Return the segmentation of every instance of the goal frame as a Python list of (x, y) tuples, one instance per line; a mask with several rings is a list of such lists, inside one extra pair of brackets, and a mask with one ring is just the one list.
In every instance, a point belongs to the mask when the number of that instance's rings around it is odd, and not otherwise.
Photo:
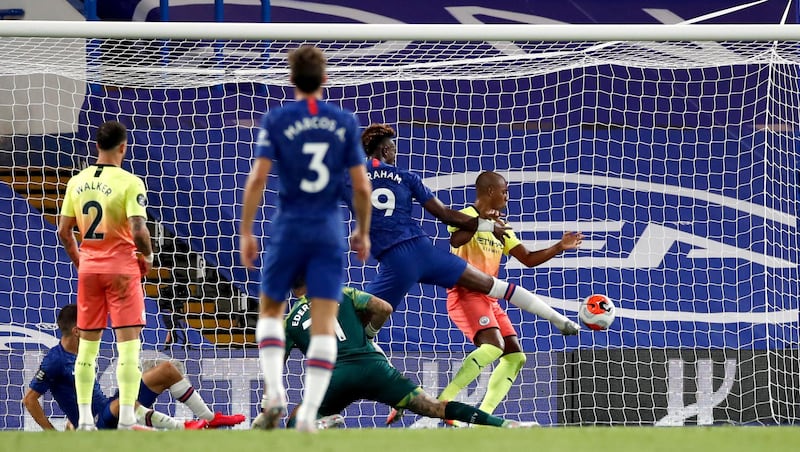
[(485, 41), (566, 41), (570, 40), (591, 41), (763, 41), (800, 40), (800, 24), (528, 24), (327, 24), (323, 27), (308, 23), (266, 23), (128, 22), (106, 21), (35, 21), (0, 21), (0, 37), (37, 37), (141, 39), (229, 39), (233, 40), (256, 39), (297, 40), (437, 40), (456, 41), (466, 40)]

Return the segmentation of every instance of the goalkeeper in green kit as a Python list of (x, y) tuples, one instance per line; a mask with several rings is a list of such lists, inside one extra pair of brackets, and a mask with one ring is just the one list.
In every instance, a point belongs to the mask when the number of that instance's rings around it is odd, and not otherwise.
[[(372, 340), (392, 312), (392, 307), (388, 302), (356, 289), (345, 287), (334, 329), (338, 340), (338, 355), (329, 386), (319, 409), (318, 428), (341, 425), (343, 420), (339, 413), (352, 403), (362, 399), (380, 402), (395, 408), (404, 408), (420, 415), (448, 420), (455, 420), (475, 424), (511, 428), (528, 427), (526, 423), (501, 419), (468, 405), (454, 401), (440, 401), (426, 393), (392, 366), (384, 354), (374, 344)], [(303, 281), (297, 281), (293, 288), (294, 295), (300, 297), (286, 318), (286, 357), (295, 346), (305, 355), (310, 339), (310, 302), (304, 297), (305, 289)], [(287, 425), (293, 426), (293, 418)]]

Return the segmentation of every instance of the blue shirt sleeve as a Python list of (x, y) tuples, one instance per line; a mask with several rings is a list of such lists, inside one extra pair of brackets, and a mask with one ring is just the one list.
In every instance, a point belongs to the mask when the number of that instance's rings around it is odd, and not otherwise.
[(261, 126), (257, 138), (257, 142), (254, 157), (259, 158), (267, 158), (271, 160), (277, 160), (276, 150), (270, 135), (271, 131), (270, 129), (273, 122), (270, 114), (265, 114), (262, 120)]
[(348, 118), (346, 136), (345, 167), (350, 168), (360, 165), (364, 165), (365, 154), (361, 143), (359, 126), (354, 114), (349, 114)]
[(62, 366), (59, 365), (53, 354), (48, 353), (43, 360), (40, 366), (29, 385), (31, 389), (32, 389), (40, 394), (45, 394), (50, 390), (52, 381), (56, 380), (63, 370)]
[(434, 195), (429, 188), (425, 186), (419, 176), (410, 172), (406, 172), (403, 177), (403, 180), (407, 185), (410, 190), (413, 197), (419, 204), (424, 205), (429, 200), (434, 197)]

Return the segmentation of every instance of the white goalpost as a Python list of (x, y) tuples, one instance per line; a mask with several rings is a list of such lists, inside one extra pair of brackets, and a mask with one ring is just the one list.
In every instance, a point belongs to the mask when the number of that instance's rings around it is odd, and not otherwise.
[[(797, 218), (798, 131), (800, 127), (800, 25), (443, 25), (231, 24), (0, 21), (0, 196), (0, 429), (33, 429), (19, 402), (44, 350), (58, 340), (53, 326), (58, 308), (75, 301), (76, 273), (54, 235), (58, 209), (68, 177), (93, 160), (93, 134), (101, 122), (115, 119), (128, 126), (131, 143), (126, 167), (146, 181), (157, 265), (144, 282), (149, 301), (144, 343), (146, 360), (174, 359), (215, 410), (255, 415), (261, 390), (252, 332), (257, 308), (257, 272), (248, 272), (238, 263), (237, 217), (260, 116), (292, 97), (285, 54), (302, 43), (320, 46), (329, 59), (326, 99), (355, 112), (362, 126), (383, 121), (398, 130), (398, 164), (419, 174), (444, 203), (458, 209), (474, 201), (474, 178), (485, 169), (501, 172), (511, 184), (507, 220), (530, 250), (550, 246), (566, 231), (581, 230), (586, 236), (583, 247), (530, 270), (510, 259), (501, 274), (538, 294), (574, 320), (580, 300), (593, 293), (607, 294), (617, 305), (617, 319), (609, 330), (564, 338), (546, 322), (507, 307), (528, 359), (497, 415), (549, 425), (796, 424), (800, 418), (800, 383)], [(395, 366), (434, 395), (444, 387), (472, 346), (447, 318), (444, 290), (416, 286), (377, 338)], [(349, 426), (381, 427), (389, 407), (359, 402), (344, 412)], [(287, 380), (290, 404), (300, 401), (302, 361), (292, 354)], [(359, 289), (376, 274), (376, 262), (361, 266), (352, 258), (347, 282)], [(420, 211), (421, 223), (440, 247), (447, 247), (447, 228)], [(477, 406), (486, 392), (488, 369), (458, 399)], [(100, 380), (108, 392), (113, 384), (113, 349), (101, 351)], [(431, 427), (438, 422), (407, 415), (404, 426)], [(273, 214), (277, 194), (269, 190), (261, 218)], [(159, 401), (161, 410), (187, 415), (167, 397)], [(60, 416), (49, 401), (45, 412)]]

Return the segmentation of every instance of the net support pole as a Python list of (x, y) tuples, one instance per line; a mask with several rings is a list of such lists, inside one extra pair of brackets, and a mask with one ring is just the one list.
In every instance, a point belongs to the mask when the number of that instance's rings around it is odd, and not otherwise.
[(160, 21), (164, 22), (168, 22), (169, 20), (169, 0), (160, 0), (159, 7)]
[(84, 7), (84, 14), (87, 20), (94, 21), (98, 20), (97, 11), (97, 0), (85, 0)]
[(261, 20), (263, 23), (267, 23), (271, 21), (271, 5), (269, 0), (261, 0)]

